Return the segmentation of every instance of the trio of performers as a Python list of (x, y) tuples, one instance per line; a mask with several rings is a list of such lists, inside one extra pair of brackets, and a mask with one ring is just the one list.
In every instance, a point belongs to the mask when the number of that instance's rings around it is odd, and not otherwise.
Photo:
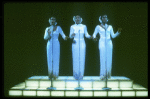
[(82, 19), (79, 15), (73, 17), (73, 21), (76, 23), (70, 27), (70, 33), (69, 37), (66, 36), (60, 26), (57, 26), (56, 18), (54, 17), (52, 17), (49, 19), (50, 27), (47, 27), (45, 31), (44, 38), (46, 40), (48, 40), (47, 45), (47, 55), (48, 73), (49, 79), (55, 78), (53, 79), (56, 79), (59, 75), (59, 68), (60, 50), (60, 44), (58, 40), (59, 35), (60, 33), (62, 37), (65, 41), (66, 40), (69, 38), (73, 39), (72, 48), (73, 66), (73, 75), (76, 80), (80, 80), (83, 79), (84, 73), (85, 62), (86, 50), (86, 45), (84, 40), (84, 36), (89, 39), (93, 39), (95, 41), (97, 40), (96, 36), (98, 32), (100, 35), (99, 43), (100, 59), (100, 79), (105, 79), (106, 77), (106, 70), (105, 65), (107, 68), (107, 78), (110, 78), (111, 76), (112, 62), (112, 53), (113, 47), (112, 42), (110, 36), (113, 38), (117, 37), (121, 32), (121, 28), (119, 28), (117, 32), (114, 35), (114, 32), (112, 26), (107, 24), (108, 20), (107, 15), (100, 16), (99, 19), (99, 20), (101, 24), (96, 26), (95, 30), (92, 36), (91, 36), (88, 34), (86, 25), (82, 24), (81, 25)]

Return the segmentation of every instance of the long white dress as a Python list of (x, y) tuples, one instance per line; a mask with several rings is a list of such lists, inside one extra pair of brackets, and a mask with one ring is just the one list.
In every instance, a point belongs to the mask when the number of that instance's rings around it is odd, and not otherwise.
[[(117, 31), (114, 35), (113, 27), (111, 25), (107, 25), (106, 23), (105, 27), (107, 27), (105, 31), (105, 28), (104, 28), (99, 25), (96, 26), (93, 36), (95, 38), (98, 32), (100, 35), (99, 43), (100, 59), (100, 76), (102, 77), (106, 77), (106, 72), (105, 65), (107, 69), (107, 76), (108, 74), (107, 78), (110, 78), (111, 77), (112, 63), (112, 55), (113, 47), (111, 38), (112, 37), (113, 38), (117, 37), (119, 34)], [(107, 48), (107, 52), (106, 50)], [(111, 34), (111, 37), (110, 36)]]
[(84, 39), (84, 34), (86, 38), (90, 38), (91, 36), (88, 34), (86, 25), (80, 24), (75, 24), (71, 26), (70, 29), (70, 33), (69, 37), (72, 38), (74, 37), (71, 36), (74, 32), (75, 34), (72, 45), (72, 50), (73, 66), (73, 75), (76, 80), (82, 79), (84, 75), (85, 60), (86, 50), (86, 45)]
[[(53, 30), (53, 26), (49, 26), (51, 27), (47, 27), (45, 31), (44, 38), (46, 41), (48, 38), (47, 47), (47, 56), (48, 72), (48, 76), (51, 77), (52, 73), (52, 67), (53, 69), (53, 75), (57, 77), (58, 77), (59, 73), (59, 67), (60, 51), (60, 44), (58, 38), (60, 33), (64, 40), (66, 36), (65, 35), (62, 30), (60, 26), (57, 26), (57, 28), (54, 32)], [(49, 36), (48, 31), (51, 31), (51, 33)]]

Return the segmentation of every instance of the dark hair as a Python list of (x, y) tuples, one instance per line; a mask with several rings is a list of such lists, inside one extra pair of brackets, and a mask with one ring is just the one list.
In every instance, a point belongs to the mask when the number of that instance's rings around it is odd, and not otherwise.
[(103, 14), (101, 18), (103, 18), (103, 16), (108, 16), (105, 14)]
[(53, 16), (49, 19), (54, 18), (55, 18), (56, 21), (56, 17), (53, 17)]

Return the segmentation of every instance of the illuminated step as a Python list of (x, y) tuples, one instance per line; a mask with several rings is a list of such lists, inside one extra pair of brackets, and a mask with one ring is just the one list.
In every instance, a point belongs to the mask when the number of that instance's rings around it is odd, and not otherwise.
[[(107, 86), (111, 88), (132, 88), (133, 86), (133, 81), (126, 77), (120, 76), (112, 76), (107, 82)], [(101, 88), (105, 87), (105, 80), (100, 80), (100, 77), (98, 76), (84, 76), (82, 81), (81, 79), (80, 82), (79, 81), (81, 87), (86, 88)], [(76, 88), (78, 85), (78, 80), (76, 80), (72, 77), (74, 76), (59, 76), (58, 79), (54, 80), (53, 81), (53, 87), (60, 88)], [(31, 86), (40, 88), (41, 87), (49, 87), (51, 86), (51, 82), (48, 78), (48, 76), (33, 76), (31, 77), (26, 80), (25, 81), (25, 85), (26, 87), (30, 87)]]
[(104, 90), (101, 88), (84, 88), (84, 90), (79, 90), (81, 91), (74, 90), (74, 88), (58, 88), (55, 90), (49, 91), (51, 90), (47, 90), (47, 87), (43, 87), (39, 88), (35, 86), (33, 87), (25, 87), (25, 83), (21, 83), (13, 87), (9, 90), (9, 96), (21, 96), (23, 97), (28, 96), (39, 97), (43, 96), (48, 97), (148, 97), (148, 89), (145, 88), (137, 84), (133, 84), (133, 88), (113, 88), (110, 90)]

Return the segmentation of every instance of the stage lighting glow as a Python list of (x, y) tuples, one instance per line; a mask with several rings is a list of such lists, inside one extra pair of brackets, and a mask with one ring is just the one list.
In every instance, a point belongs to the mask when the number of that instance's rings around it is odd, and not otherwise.
[(132, 88), (133, 84), (133, 81), (120, 81), (120, 88)]
[(53, 87), (60, 88), (65, 88), (65, 81), (53, 81)]
[[(78, 80), (75, 80), (72, 75), (72, 77), (65, 76), (60, 79), (54, 80), (53, 84), (54, 86), (52, 87), (56, 87), (56, 90), (48, 90), (47, 88), (51, 86), (51, 82), (47, 78), (41, 77), (30, 77), (33, 79), (29, 79), (25, 80), (25, 82), (17, 84), (9, 90), (9, 96), (34, 96), (32, 97), (39, 96), (39, 97), (43, 96), (66, 97), (136, 97), (147, 97), (148, 95), (148, 89), (138, 84), (133, 84), (133, 81), (131, 80), (118, 79), (117, 80), (115, 76), (114, 79), (109, 79), (107, 83), (108, 87), (111, 87), (111, 90), (104, 90), (101, 88), (105, 87), (105, 80), (99, 80), (98, 78), (94, 77), (85, 77), (84, 80), (80, 80), (80, 86), (85, 89), (78, 91), (73, 89), (77, 87), (78, 87)], [(33, 85), (30, 85), (31, 84)]]
[(48, 81), (45, 80), (41, 81), (43, 80), (39, 81), (40, 85), (40, 87), (47, 87), (51, 86), (51, 81), (47, 80)]
[(122, 91), (122, 96), (126, 97), (133, 96), (135, 97), (135, 91)]
[(22, 96), (22, 91), (20, 90), (10, 90), (9, 93), (10, 96)]
[(97, 97), (106, 97), (107, 95), (107, 91), (94, 91), (94, 96)]
[(148, 91), (136, 91), (136, 96), (148, 96)]
[(108, 96), (118, 97), (121, 96), (121, 91), (108, 91)]
[(50, 96), (50, 91), (37, 91), (37, 96)]
[(68, 96), (73, 97), (78, 96), (78, 91), (66, 91), (65, 94), (65, 96)]
[(84, 88), (92, 88), (92, 81), (80, 81), (80, 86)]
[(23, 91), (23, 96), (36, 96), (36, 91)]
[(39, 81), (35, 80), (32, 81), (28, 80), (26, 82), (26, 86), (39, 86)]
[(51, 96), (64, 96), (64, 91), (51, 91)]
[(103, 81), (94, 81), (93, 84), (93, 88), (101, 88), (105, 87), (105, 82)]
[(89, 96), (93, 96), (93, 92), (91, 91), (80, 91), (80, 96), (85, 96), (83, 97)]

